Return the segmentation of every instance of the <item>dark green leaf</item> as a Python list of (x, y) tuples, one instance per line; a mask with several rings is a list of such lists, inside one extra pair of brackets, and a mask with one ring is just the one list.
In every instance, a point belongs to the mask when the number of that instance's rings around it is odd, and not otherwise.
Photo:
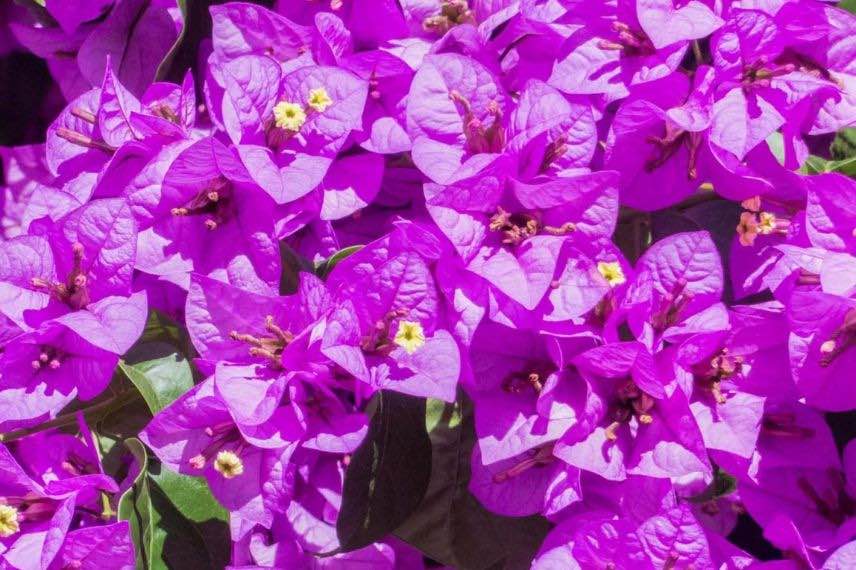
[(813, 155), (809, 155), (800, 170), (802, 172), (809, 174), (816, 174), (826, 172), (828, 161), (820, 157)]
[[(195, 0), (176, 0), (177, 5), (181, 11), (183, 23), (182, 29), (170, 50), (166, 55), (160, 64), (156, 73), (156, 81), (160, 81), (167, 80), (170, 76), (176, 56), (187, 38), (188, 32), (188, 1), (192, 2)], [(177, 83), (181, 79), (176, 79)]]
[(158, 412), (191, 388), (193, 384), (193, 374), (189, 363), (181, 354), (177, 353), (172, 345), (159, 342), (153, 342), (134, 346), (119, 364), (120, 369), (140, 392), (153, 414)]
[(698, 494), (689, 498), (690, 501), (696, 503), (704, 503), (717, 500), (734, 492), (737, 487), (737, 482), (735, 478), (721, 469), (717, 469), (713, 481), (702, 491)]
[(826, 164), (827, 170), (829, 172), (838, 172), (847, 176), (856, 177), (856, 155), (845, 159), (835, 161), (831, 161)]
[(49, 27), (57, 26), (57, 22), (50, 14), (45, 7), (46, 1), (44, 0), (15, 0), (15, 3), (26, 8), (37, 21)]
[(91, 423), (94, 427), (93, 434), (97, 440), (102, 456), (102, 463), (106, 472), (114, 476), (115, 480), (123, 480), (127, 473), (128, 466), (124, 458), (128, 452), (127, 448), (124, 444), (125, 440), (135, 437), (148, 423), (151, 419), (152, 415), (146, 406), (142, 405), (142, 401), (138, 399)]
[(207, 570), (225, 568), (229, 561), (230, 539), (228, 525), (220, 519), (211, 519), (197, 523), (184, 518), (160, 487), (149, 479), (152, 509), (156, 517), (158, 533), (163, 533), (163, 539), (160, 545), (159, 557), (153, 560), (151, 568), (168, 568), (174, 570)]
[(856, 14), (856, 0), (843, 0), (837, 5), (841, 8), (850, 12), (851, 13)]
[(185, 329), (169, 317), (156, 309), (152, 309), (149, 313), (146, 325), (142, 334), (137, 344), (151, 343), (156, 341), (173, 345), (178, 351), (189, 357), (193, 357), (195, 353), (194, 349)]
[(856, 128), (847, 128), (838, 132), (831, 146), (831, 150), (832, 158), (836, 160), (842, 160), (850, 158), (856, 155)]
[(193, 522), (202, 523), (211, 520), (219, 520), (223, 522), (228, 522), (228, 513), (216, 500), (211, 493), (205, 480), (201, 478), (186, 476), (164, 468), (157, 463), (150, 468), (150, 477), (172, 504), (184, 517)]
[(377, 396), (377, 408), (372, 418), (367, 436), (350, 460), (344, 484), (342, 505), (336, 528), (342, 551), (351, 551), (375, 542), (395, 530), (418, 506), (427, 488), (431, 473), (431, 443), (425, 428), (425, 399), (382, 390)]
[(325, 261), (318, 263), (315, 269), (316, 274), (320, 279), (325, 279), (335, 267), (339, 263), (344, 259), (355, 253), (364, 247), (363, 245), (356, 245), (344, 248), (338, 251)]
[(129, 521), (136, 554), (136, 566), (138, 570), (148, 570), (152, 568), (159, 568), (151, 561), (160, 559), (160, 548), (164, 537), (163, 532), (157, 529), (156, 516), (152, 507), (147, 472), (148, 460), (145, 447), (139, 439), (132, 438), (125, 441), (125, 445), (135, 457), (140, 470), (132, 485), (120, 498), (118, 504), (118, 520), (125, 520)]
[(432, 445), (432, 477), (424, 498), (417, 511), (395, 531), (397, 535), (433, 559), (460, 570), (523, 570), (529, 568), (533, 557), (550, 528), (549, 522), (538, 516), (518, 518), (498, 516), (486, 510), (468, 490), (470, 475), (470, 457), (475, 440), (471, 402), (462, 394), (457, 403), (449, 404), (434, 400), (428, 400), (426, 419)]
[(204, 481), (167, 471), (157, 461), (149, 459), (142, 443), (136, 438), (125, 439), (125, 444), (137, 459), (140, 470), (130, 489), (123, 494), (118, 503), (118, 519), (130, 521), (133, 540), (136, 548), (138, 570), (180, 569), (185, 570), (206, 570), (225, 567), (229, 559), (229, 533), (226, 513), (214, 500)]
[(283, 295), (294, 294), (297, 290), (299, 283), (299, 274), (301, 271), (313, 273), (314, 269), (313, 265), (302, 257), (284, 242), (280, 242), (280, 248), (282, 272), (281, 270), (280, 293)]

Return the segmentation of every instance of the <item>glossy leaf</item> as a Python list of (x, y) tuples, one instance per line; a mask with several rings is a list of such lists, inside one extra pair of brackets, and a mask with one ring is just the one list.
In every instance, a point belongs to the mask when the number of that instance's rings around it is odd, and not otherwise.
[(393, 531), (414, 512), (426, 491), (431, 474), (431, 443), (425, 428), (425, 400), (388, 391), (380, 391), (376, 397), (376, 410), (372, 418), (367, 436), (351, 458), (344, 483), (342, 507), (337, 523), (337, 529), (342, 551), (355, 550), (383, 538)]
[(152, 413), (157, 413), (193, 386), (193, 375), (189, 362), (169, 344), (154, 342), (135, 346), (118, 365), (122, 371), (141, 393)]
[(427, 404), (426, 427), (429, 431), (432, 448), (432, 476), (422, 504), (396, 531), (396, 535), (417, 548), (431, 558), (450, 566), (464, 570), (509, 569), (528, 568), (532, 558), (551, 526), (547, 520), (539, 516), (517, 518), (498, 516), (486, 510), (468, 490), (470, 475), (470, 457), (475, 438), (472, 402), (462, 394), (454, 404), (445, 404), (438, 400), (429, 400)]

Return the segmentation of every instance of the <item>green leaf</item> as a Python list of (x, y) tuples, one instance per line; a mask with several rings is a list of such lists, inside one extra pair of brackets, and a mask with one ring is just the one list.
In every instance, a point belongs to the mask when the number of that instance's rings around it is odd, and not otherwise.
[(813, 155), (809, 155), (799, 171), (808, 174), (816, 174), (826, 172), (828, 161), (820, 157)]
[[(838, 132), (830, 148), (833, 160), (845, 160), (856, 156), (856, 128), (847, 128)], [(852, 12), (856, 14), (856, 0), (852, 0), (848, 9)]]
[(164, 468), (159, 463), (150, 468), (150, 477), (182, 516), (193, 522), (201, 523), (211, 520), (217, 520), (227, 523), (229, 519), (228, 513), (216, 500), (211, 493), (205, 480), (201, 478), (186, 476)]
[(119, 364), (120, 369), (141, 393), (152, 413), (155, 414), (193, 387), (193, 374), (188, 360), (176, 351), (172, 345), (160, 342), (153, 342), (134, 346)]
[(125, 445), (137, 459), (140, 470), (130, 489), (123, 494), (118, 503), (118, 519), (129, 521), (136, 552), (138, 570), (159, 570), (163, 569), (202, 570), (225, 567), (228, 563), (230, 543), (226, 512), (217, 504), (203, 480), (185, 476), (165, 470), (157, 461), (149, 458), (141, 441), (135, 438), (125, 439)]
[(162, 568), (188, 570), (206, 570), (225, 568), (229, 562), (230, 539), (228, 525), (220, 519), (211, 519), (197, 523), (184, 518), (164, 492), (153, 480), (149, 479), (152, 509), (158, 537), (162, 534), (165, 539), (159, 544), (158, 557), (150, 560), (151, 568)]
[(432, 457), (431, 480), (420, 507), (395, 531), (396, 535), (417, 548), (432, 559), (460, 570), (524, 570), (530, 567), (531, 561), (551, 526), (547, 520), (538, 516), (515, 518), (496, 515), (486, 510), (468, 490), (470, 475), (470, 458), (475, 439), (472, 403), (461, 393), (456, 403), (448, 404), (435, 400), (428, 400), (425, 422), (432, 442)]
[(340, 250), (335, 253), (328, 259), (318, 263), (315, 268), (315, 273), (319, 278), (324, 279), (329, 275), (336, 265), (346, 258), (355, 253), (364, 247), (363, 245), (354, 245)]
[(350, 459), (344, 483), (342, 506), (337, 522), (337, 533), (341, 544), (340, 551), (351, 551), (372, 543), (388, 535), (417, 508), (427, 488), (431, 473), (431, 443), (425, 428), (425, 400), (389, 391), (381, 391), (376, 395), (377, 407), (372, 418), (366, 438)]
[(169, 317), (156, 309), (151, 309), (143, 332), (136, 344), (141, 344), (155, 342), (161, 342), (173, 345), (178, 351), (189, 357), (195, 356), (195, 350), (185, 329)]
[(188, 7), (188, 3), (194, 3), (198, 0), (176, 0), (176, 4), (181, 11), (183, 24), (180, 32), (174, 43), (163, 59), (158, 67), (155, 78), (156, 81), (171, 81), (179, 84), (182, 80), (181, 75), (188, 66), (180, 70), (180, 65), (184, 59), (180, 57), (184, 46), (188, 41), (190, 26), (194, 23)]
[(102, 456), (102, 464), (106, 472), (114, 476), (115, 480), (123, 480), (127, 474), (128, 465), (124, 458), (128, 452), (125, 441), (136, 436), (151, 420), (152, 415), (146, 406), (142, 406), (138, 397), (138, 399), (110, 413), (90, 424), (94, 426), (93, 435), (97, 440)]
[(717, 468), (712, 482), (700, 493), (689, 498), (689, 501), (696, 503), (704, 503), (715, 500), (733, 493), (737, 487), (737, 482), (735, 478), (721, 469)]
[(301, 256), (284, 242), (280, 242), (281, 266), (282, 267), (280, 285), (280, 294), (285, 295), (294, 294), (297, 290), (299, 283), (299, 273), (302, 271), (311, 273), (315, 271), (312, 264)]
[(856, 155), (849, 158), (835, 161), (831, 161), (826, 164), (828, 172), (837, 172), (850, 177), (856, 177)]
[(136, 547), (136, 566), (138, 570), (146, 570), (159, 567), (152, 564), (152, 560), (160, 559), (159, 553), (163, 538), (163, 533), (158, 530), (153, 512), (147, 475), (148, 458), (145, 447), (139, 439), (131, 438), (125, 441), (125, 445), (135, 457), (139, 466), (140, 470), (132, 485), (120, 498), (118, 502), (118, 520), (125, 520), (130, 522), (132, 540)]

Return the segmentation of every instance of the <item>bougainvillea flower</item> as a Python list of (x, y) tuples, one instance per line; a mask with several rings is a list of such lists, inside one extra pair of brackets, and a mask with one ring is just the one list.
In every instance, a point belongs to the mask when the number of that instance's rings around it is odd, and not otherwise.
[(839, 411), (852, 408), (855, 396), (847, 379), (856, 354), (856, 300), (818, 292), (808, 293), (796, 292), (792, 295), (788, 315), (792, 332), (789, 342), (792, 371), (798, 388), (811, 404), (827, 410)]
[[(833, 549), (849, 540), (856, 524), (856, 511), (852, 495), (853, 461), (853, 448), (849, 444), (844, 453), (844, 467), (831, 467), (820, 469), (805, 465), (767, 468), (763, 466), (759, 469), (757, 483), (747, 482), (740, 486), (741, 497), (749, 512), (763, 525), (769, 524), (782, 515), (793, 523), (807, 546), (824, 550)], [(789, 497), (788, 501), (782, 501), (779, 497)]]
[(340, 545), (336, 532), (335, 522), (341, 502), (344, 471), (342, 459), (334, 455), (310, 453), (294, 458), (302, 465), (296, 472), (293, 497), (284, 512), (276, 514), (268, 530), (259, 527), (253, 528), (236, 544), (233, 559), (236, 568), (268, 568), (299, 567), (309, 564), (332, 569), (360, 566), (392, 570), (396, 567), (396, 553), (391, 546), (383, 543), (376, 543), (363, 548), (326, 557), (317, 556), (334, 552)]
[(239, 422), (259, 426), (266, 421), (284, 398), (306, 425), (305, 433), (293, 433), (291, 443), (299, 441), (306, 447), (332, 452), (349, 453), (362, 441), (367, 429), (367, 419), (353, 404), (370, 396), (370, 390), (361, 383), (350, 382), (321, 351), (326, 316), (332, 307), (325, 287), (316, 277), (303, 273), (296, 295), (281, 297), (269, 297), (245, 291), (213, 279), (193, 275), (188, 296), (186, 315), (190, 335), (202, 358), (217, 365), (216, 382), (221, 395)]
[(298, 56), (311, 42), (311, 32), (309, 27), (298, 24), (279, 14), (263, 7), (247, 3), (232, 2), (211, 7), (213, 56), (219, 61), (225, 62), (243, 55), (267, 55), (282, 63)]
[[(678, 497), (676, 492), (667, 481), (636, 476), (618, 484), (583, 478), (583, 490), (587, 498), (548, 535), (533, 563), (534, 569), (607, 567), (611, 564), (637, 568), (688, 567), (716, 567), (712, 558), (715, 551), (701, 523), (694, 515), (690, 504)], [(734, 556), (733, 548), (722, 558)]]
[(0, 148), (0, 158), (3, 162), (5, 185), (2, 189), (4, 194), (3, 199), (2, 235), (7, 239), (27, 233), (30, 225), (33, 221), (46, 216), (55, 221), (86, 203), (90, 196), (91, 186), (84, 184), (65, 184), (53, 176), (48, 169), (45, 154), (45, 145), (40, 144), (8, 148)]
[(68, 567), (92, 570), (99, 568), (110, 567), (119, 570), (132, 570), (135, 566), (134, 546), (131, 539), (129, 522), (121, 521), (114, 524), (82, 528), (69, 532), (56, 559), (60, 563), (60, 567)]
[(806, 221), (806, 231), (812, 245), (839, 252), (856, 252), (856, 236), (848, 228), (856, 227), (856, 182), (840, 174), (831, 173), (805, 178), (804, 182), (807, 188)]
[[(288, 418), (285, 413), (268, 414), (269, 422), (264, 428), (266, 436), (279, 435), (266, 443), (266, 437), (253, 437), (257, 430), (255, 425), (239, 423), (225, 399), (220, 395), (215, 378), (210, 378), (185, 394), (158, 414), (139, 435), (165, 465), (183, 474), (205, 477), (215, 497), (241, 520), (269, 527), (272, 522), (274, 511), (281, 509), (280, 503), (288, 494), (287, 464), (295, 445), (285, 444), (284, 440), (295, 441), (302, 429), (294, 416)], [(232, 391), (242, 401), (232, 402), (238, 414), (245, 412), (239, 406), (250, 405), (259, 391), (253, 388), (241, 396)], [(274, 394), (266, 393), (263, 397), (276, 400)]]
[(93, 85), (99, 85), (109, 60), (117, 71), (118, 78), (135, 96), (141, 96), (154, 79), (159, 65), (177, 38), (178, 33), (174, 20), (165, 6), (138, 0), (116, 0), (114, 7), (103, 21), (90, 33), (77, 52), (77, 63), (84, 77)]
[(642, 0), (637, 2), (624, 1), (613, 4), (599, 2), (584, 6), (575, 5), (569, 7), (566, 19), (574, 28), (564, 45), (549, 80), (550, 84), (565, 92), (575, 94), (605, 94), (611, 101), (625, 96), (632, 85), (653, 81), (667, 76), (678, 68), (692, 40), (705, 37), (722, 25), (722, 20), (702, 2), (691, 1), (676, 9), (671, 0)]
[(46, 136), (46, 153), (48, 166), (53, 175), (83, 171), (97, 172), (110, 158), (116, 149), (104, 140), (97, 125), (101, 95), (101, 88), (91, 89), (70, 102), (48, 129)]
[(680, 390), (669, 391), (669, 362), (657, 363), (641, 342), (626, 342), (589, 349), (573, 359), (587, 383), (588, 397), (585, 411), (581, 413), (582, 420), (561, 439), (554, 449), (556, 456), (576, 467), (596, 473), (610, 480), (622, 481), (631, 473), (664, 478), (709, 478), (710, 468), (701, 433), (693, 418), (686, 395)]
[(247, 291), (220, 281), (195, 274), (191, 278), (186, 308), (186, 317), (190, 336), (201, 357), (213, 361), (227, 361), (235, 363), (261, 363), (282, 367), (283, 363), (297, 363), (297, 356), (288, 356), (296, 350), (290, 344), (320, 320), (331, 308), (329, 295), (323, 283), (312, 275), (302, 273), (296, 294), (285, 296), (267, 296)]
[(723, 269), (716, 246), (707, 231), (675, 234), (653, 244), (636, 264), (636, 279), (630, 286), (625, 302), (630, 327), (639, 338), (648, 339), (656, 345), (663, 341), (680, 345), (678, 351), (698, 350), (705, 352), (705, 343), (717, 343), (728, 326), (726, 307), (719, 302), (723, 287)]
[(539, 304), (548, 290), (556, 272), (556, 258), (565, 241), (590, 244), (608, 234), (614, 221), (607, 213), (617, 208), (614, 191), (616, 178), (613, 172), (584, 173), (557, 179), (542, 185), (520, 183), (507, 185), (503, 170), (504, 160), (498, 159), (488, 168), (475, 172), (469, 171), (470, 163), (463, 168), (459, 179), (446, 185), (426, 184), (425, 188), (428, 213), (451, 243), (469, 271), (485, 279), (500, 292), (530, 310)]
[[(67, 534), (72, 524), (84, 526), (98, 522), (99, 513), (90, 508), (93, 498), (98, 497), (97, 490), (116, 492), (118, 488), (113, 480), (103, 474), (90, 474), (42, 484), (32, 479), (21, 465), (5, 446), (0, 445), (0, 494), (3, 498), (0, 508), (0, 561), (14, 568), (33, 568), (44, 570), (55, 567), (52, 563), (59, 553), (68, 547), (70, 558), (75, 549), (72, 544), (66, 546)], [(128, 526), (123, 524), (113, 532), (119, 541), (129, 542)], [(128, 551), (123, 557), (127, 561)]]
[(212, 67), (217, 76), (214, 108), (233, 142), (237, 144), (237, 152), (253, 179), (278, 203), (286, 203), (302, 197), (321, 182), (335, 155), (346, 143), (351, 131), (362, 128), (362, 115), (369, 84), (344, 69), (306, 65), (284, 72), (274, 60), (265, 56), (246, 55)]
[[(93, 344), (69, 327), (54, 321), (49, 321), (38, 330), (22, 335), (6, 345), (0, 361), (3, 373), (0, 391), (0, 429), (6, 430), (35, 424), (53, 417), (77, 396), (85, 400), (91, 399), (101, 393), (109, 383), (119, 358), (116, 354)], [(142, 324), (145, 319), (145, 311), (140, 315)]]
[(22, 236), (2, 244), (5, 261), (1, 269), (4, 294), (0, 309), (23, 330), (32, 330), (48, 319), (71, 329), (94, 346), (117, 355), (123, 354), (141, 333), (146, 313), (146, 296), (144, 291), (129, 296), (136, 246), (136, 226), (124, 199), (95, 200), (54, 224), (40, 224), (30, 232), (39, 235)]
[(457, 344), (438, 318), (436, 285), (426, 262), (417, 250), (410, 248), (397, 231), (366, 246), (337, 265), (327, 280), (333, 301), (339, 308), (330, 315), (321, 351), (344, 369), (376, 389), (385, 388), (413, 395), (453, 401), (461, 367), (459, 350)]
[(553, 457), (551, 444), (531, 449), (519, 456), (484, 465), (477, 447), (472, 455), (471, 466), (472, 472), (469, 488), (484, 506), (493, 512), (506, 516), (525, 516), (534, 514), (555, 515), (581, 499), (580, 471)]
[[(823, 62), (817, 63), (791, 46), (798, 34), (789, 37), (782, 32), (788, 28), (798, 29), (805, 23), (794, 21), (794, 11), (784, 10), (775, 18), (759, 10), (743, 10), (738, 8), (731, 11), (730, 18), (711, 40), (712, 55), (719, 82), (712, 112), (711, 141), (742, 160), (752, 149), (760, 144), (771, 134), (788, 122), (813, 121), (818, 108), (828, 99), (842, 99), (842, 88), (829, 77)], [(787, 126), (784, 131), (787, 137), (800, 136), (800, 131)], [(792, 160), (792, 167), (798, 163)]]
[[(59, 87), (61, 94), (69, 101), (75, 99), (93, 86), (82, 74), (75, 58), (68, 55), (76, 53), (92, 31), (95, 26), (94, 22), (81, 23), (73, 32), (68, 33), (60, 27), (37, 17), (25, 7), (21, 6), (16, 8), (8, 8), (4, 14), (8, 22), (8, 27), (17, 44), (25, 48), (45, 61), (52, 77)], [(65, 5), (58, 1), (53, 3), (57, 5)]]
[(526, 83), (515, 105), (511, 104), (510, 99), (489, 70), (474, 59), (451, 53), (429, 56), (414, 77), (408, 98), (407, 115), (408, 129), (414, 139), (412, 153), (415, 164), (433, 181), (444, 184), (468, 160), (476, 156), (506, 153), (520, 165), (509, 172), (527, 180), (550, 170), (587, 166), (594, 152), (595, 132), (591, 107), (581, 102), (570, 101), (549, 85), (535, 80)]
[(525, 331), (519, 331), (485, 321), (477, 330), (470, 348), (472, 379), (468, 391), (475, 403), (476, 432), (479, 440), (481, 462), (487, 465), (516, 457), (536, 448), (549, 447), (577, 422), (585, 403), (586, 394), (584, 382), (574, 372), (560, 370), (562, 348), (557, 338)]
[(160, 200), (154, 207), (152, 225), (140, 233), (137, 266), (140, 270), (163, 277), (187, 289), (191, 272), (201, 273), (252, 291), (269, 292), (274, 290), (280, 276), (279, 250), (274, 238), (274, 203), (254, 182), (234, 153), (215, 138), (204, 138), (185, 148), (178, 154), (165, 175), (162, 188), (153, 188), (149, 191), (160, 191)]
[[(637, 209), (652, 210), (671, 205), (690, 195), (704, 182), (711, 182), (715, 190), (732, 199), (743, 199), (766, 192), (770, 185), (749, 162), (741, 162), (718, 147), (710, 136), (712, 91), (715, 75), (711, 68), (704, 66), (697, 70), (692, 89), (684, 75), (673, 75), (654, 84), (639, 89), (640, 95), (632, 98), (620, 108), (611, 126), (605, 154), (605, 167), (620, 171), (622, 177), (621, 202)], [(770, 151), (765, 147), (757, 149), (750, 159), (765, 159)], [(660, 189), (652, 195), (651, 188)]]
[(412, 142), (410, 135), (406, 129), (406, 102), (414, 71), (403, 58), (398, 56), (391, 50), (378, 50), (354, 54), (342, 60), (342, 65), (369, 84), (369, 91), (363, 116), (364, 122), (363, 130), (367, 138), (359, 144), (373, 153), (388, 154), (410, 151)]

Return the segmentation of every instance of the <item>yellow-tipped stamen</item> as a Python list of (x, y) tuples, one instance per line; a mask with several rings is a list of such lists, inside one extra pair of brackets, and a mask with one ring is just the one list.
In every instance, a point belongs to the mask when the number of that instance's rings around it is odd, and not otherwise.
[(244, 470), (244, 466), (242, 461), (238, 455), (230, 451), (220, 451), (217, 455), (214, 464), (214, 469), (221, 474), (224, 478), (229, 479), (233, 478), (242, 474)]
[(625, 283), (626, 278), (619, 262), (605, 262), (601, 261), (596, 265), (599, 272), (609, 284), (612, 287)]
[(274, 106), (273, 113), (276, 126), (283, 129), (296, 132), (302, 127), (306, 120), (306, 113), (300, 105), (291, 102), (281, 101)]
[(405, 349), (408, 354), (412, 354), (425, 343), (425, 337), (423, 328), (419, 322), (411, 321), (400, 321), (394, 340), (395, 344)]
[(776, 227), (776, 218), (775, 214), (768, 212), (761, 212), (759, 215), (758, 232), (764, 235), (768, 235), (775, 231)]
[(9, 505), (0, 504), (0, 537), (6, 538), (19, 532), (20, 528), (19, 523), (19, 514), (16, 508)]
[(308, 106), (318, 112), (322, 112), (332, 105), (333, 101), (323, 87), (312, 89), (309, 93)]

